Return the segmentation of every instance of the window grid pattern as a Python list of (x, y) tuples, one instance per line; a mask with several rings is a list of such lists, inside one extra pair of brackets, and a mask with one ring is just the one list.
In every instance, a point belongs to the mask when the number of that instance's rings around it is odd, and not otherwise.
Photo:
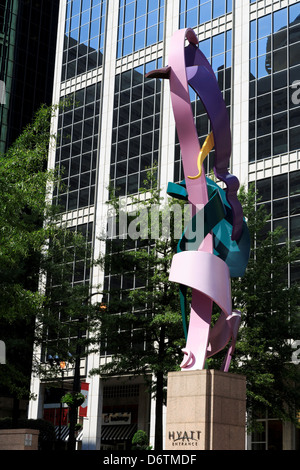
[[(215, 74), (229, 113), (231, 112), (231, 75), (232, 71), (231, 67), (232, 61), (232, 30), (214, 36), (203, 41), (199, 42), (199, 47), (211, 64)], [(205, 109), (201, 101), (194, 91), (190, 87), (190, 93), (191, 103), (194, 114), (196, 127), (201, 147), (207, 136), (211, 131), (211, 125)], [(184, 175), (182, 165), (180, 147), (176, 131), (175, 150), (174, 175), (174, 181), (178, 182), (184, 179)], [(213, 149), (203, 163), (206, 173), (209, 173), (213, 167), (214, 153)]]
[(139, 50), (163, 40), (164, 18), (164, 0), (120, 0), (119, 15), (117, 53), (117, 58), (127, 55), (135, 51)]
[[(74, 320), (77, 324), (76, 319), (72, 318), (65, 312), (63, 304), (60, 299), (61, 279), (53, 276), (47, 280), (51, 293), (51, 297), (54, 303), (51, 307), (51, 316), (63, 326), (60, 331), (55, 327), (49, 326), (44, 328), (44, 333), (46, 340), (42, 348), (41, 357), (43, 362), (46, 362), (49, 354), (53, 356), (56, 354), (58, 342), (61, 340), (68, 341), (70, 352), (73, 347), (73, 339), (77, 338), (73, 333), (78, 330), (74, 328)], [(80, 233), (83, 238), (85, 245), (85, 254), (81, 259), (75, 249), (73, 255), (73, 261), (69, 261), (65, 264), (68, 274), (68, 281), (72, 287), (83, 284), (87, 286), (90, 282), (92, 258), (93, 223), (89, 222), (68, 228), (70, 231)], [(69, 246), (67, 247), (71, 252), (74, 247)]]
[(250, 23), (250, 83), (249, 122), (249, 158), (250, 162), (293, 151), (300, 148), (300, 127), (299, 123), (300, 107), (300, 100), (294, 85), (299, 81), (300, 71), (299, 59), (300, 55), (300, 4), (298, 3), (287, 8), (284, 8), (255, 20)]
[(62, 212), (73, 210), (95, 204), (94, 203), (97, 157), (99, 122), (100, 99), (101, 83), (98, 83), (77, 91), (67, 97), (72, 103), (66, 106), (60, 111), (58, 123), (58, 131), (56, 157), (56, 167), (60, 178), (60, 182), (53, 196), (53, 202), (60, 207)]
[[(292, 172), (263, 179), (256, 182), (256, 188), (260, 199), (258, 205), (264, 205), (270, 217), (265, 230), (273, 230), (281, 226), (285, 231), (280, 241), (284, 244), (287, 238), (299, 245), (300, 243), (300, 171), (294, 171)], [(298, 261), (290, 265), (290, 283), (300, 282), (300, 262)]]
[(69, 79), (80, 74), (96, 68), (102, 65), (104, 45), (106, 10), (106, 0), (68, 0), (66, 7), (65, 34), (63, 52), (62, 81)]
[(282, 450), (282, 421), (272, 415), (269, 410), (260, 411), (254, 410), (254, 412), (257, 416), (256, 421), (260, 425), (260, 429), (254, 430), (251, 434), (251, 450)]
[(232, 0), (180, 0), (180, 9), (179, 24), (180, 28), (189, 27), (193, 28), (198, 25), (212, 20), (218, 17), (226, 14), (232, 12)]
[(139, 385), (135, 384), (137, 385), (129, 385), (111, 386), (107, 386), (103, 387), (103, 397), (106, 398), (112, 398), (131, 397), (135, 397), (139, 396)]
[(161, 93), (161, 79), (146, 79), (145, 74), (149, 71), (161, 67), (161, 58), (119, 74), (115, 78), (115, 87), (111, 160), (111, 171), (110, 175), (111, 187), (115, 189), (118, 196), (136, 194), (143, 185), (147, 175), (147, 170), (158, 162)]
[(70, 227), (70, 231), (71, 230), (80, 234), (85, 242), (86, 248), (86, 256), (84, 259), (80, 259), (75, 253), (73, 264), (72, 277), (71, 282), (73, 286), (77, 284), (89, 284), (90, 280), (91, 273), (92, 253), (93, 229), (93, 221), (85, 224), (81, 224), (74, 227)]

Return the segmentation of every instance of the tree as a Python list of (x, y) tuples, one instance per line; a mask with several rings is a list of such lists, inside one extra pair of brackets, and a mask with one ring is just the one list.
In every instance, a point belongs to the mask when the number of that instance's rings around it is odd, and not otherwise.
[[(33, 363), (33, 371), (44, 380), (57, 379), (59, 372), (59, 368), (49, 367), (48, 357), (58, 357), (60, 361), (69, 363), (73, 370), (73, 374), (71, 384), (73, 397), (80, 394), (81, 385), (80, 380), (80, 361), (93, 351), (93, 330), (98, 327), (99, 311), (98, 303), (92, 303), (91, 299), (94, 294), (89, 281), (82, 281), (82, 270), (91, 268), (91, 247), (83, 233), (74, 231), (63, 225), (59, 230), (54, 232), (41, 259), (40, 268), (41, 276), (44, 280), (43, 290), (44, 294), (44, 300), (41, 308), (36, 313), (36, 326), (34, 336), (35, 347), (42, 347), (42, 356), (38, 356)], [(75, 450), (76, 441), (75, 432), (78, 410), (78, 406), (69, 406), (69, 421), (70, 427), (69, 431), (68, 450)]]
[[(266, 409), (272, 410), (272, 415), (284, 420), (295, 422), (296, 414), (300, 407), (300, 374), (299, 367), (291, 361), (293, 352), (292, 341), (299, 337), (300, 329), (299, 318), (300, 292), (298, 284), (288, 284), (287, 275), (288, 265), (299, 258), (300, 251), (296, 244), (288, 241), (282, 242), (285, 233), (279, 228), (271, 232), (266, 229), (269, 216), (266, 212), (263, 205), (256, 206), (256, 200), (257, 196), (251, 187), (247, 193), (242, 187), (239, 195), (247, 221), (252, 242), (250, 259), (244, 277), (232, 279), (232, 288), (233, 308), (241, 310), (242, 320), (238, 340), (231, 365), (230, 372), (246, 375), (247, 385), (247, 403), (248, 417), (257, 410)], [(209, 359), (209, 368), (218, 368), (218, 359)], [(254, 425), (253, 420), (249, 418), (249, 430)]]
[[(181, 316), (178, 286), (168, 280), (171, 261), (177, 244), (175, 224), (175, 217), (172, 210), (174, 205), (173, 200), (165, 209), (161, 202), (160, 195), (154, 180), (149, 176), (139, 197), (133, 199), (133, 206), (138, 209), (132, 216), (128, 214), (128, 238), (123, 239), (117, 236), (106, 241), (106, 253), (97, 261), (110, 276), (111, 281), (109, 289), (103, 291), (107, 301), (107, 307), (101, 314), (101, 343), (112, 355), (111, 361), (90, 373), (99, 373), (103, 376), (116, 375), (143, 375), (151, 394), (156, 400), (155, 425), (155, 450), (162, 449), (162, 427), (163, 405), (166, 401), (166, 379), (169, 371), (178, 369), (184, 338)], [(114, 209), (120, 229), (121, 217), (119, 199), (112, 196), (110, 202)], [(166, 234), (162, 230), (163, 224), (169, 218), (170, 228), (166, 225)], [(153, 231), (160, 235), (153, 240)], [(180, 220), (180, 235), (182, 232), (182, 221)], [(152, 222), (156, 216), (157, 226)]]
[(42, 297), (38, 289), (38, 271), (41, 249), (49, 235), (50, 227), (43, 227), (43, 221), (50, 216), (52, 209), (46, 200), (47, 184), (51, 182), (54, 174), (46, 169), (46, 165), (49, 147), (52, 143), (53, 138), (50, 134), (50, 124), (55, 108), (42, 106), (35, 116), (32, 123), (26, 127), (20, 136), (4, 155), (0, 155), (0, 196), (1, 200), (0, 211), (0, 315), (1, 339), (6, 343), (6, 365), (0, 368), (2, 389), (7, 390), (10, 395), (14, 397), (17, 405), (18, 399), (28, 395), (31, 360), (34, 316), (42, 303)]
[(138, 430), (134, 435), (132, 439), (132, 450), (152, 450), (150, 449), (153, 447), (149, 446), (149, 442), (147, 434), (143, 431), (142, 430)]
[[(89, 282), (81, 282), (81, 269), (87, 269), (91, 259), (90, 244), (84, 234), (66, 226), (60, 219), (59, 208), (52, 205), (51, 196), (52, 187), (60, 181), (56, 172), (47, 170), (49, 149), (55, 142), (55, 136), (50, 133), (51, 120), (58, 107), (54, 106), (42, 106), (16, 141), (0, 159), (0, 314), (1, 340), (5, 342), (7, 355), (5, 365), (1, 365), (0, 370), (1, 393), (14, 397), (15, 405), (15, 421), (18, 417), (18, 401), (22, 398), (30, 399), (30, 379), (32, 370), (47, 379), (54, 373), (45, 364), (46, 353), (57, 354), (64, 360), (72, 354), (74, 368), (78, 364), (80, 356), (84, 356), (88, 336), (86, 332), (91, 326), (97, 309), (90, 304), (91, 288)], [(43, 361), (32, 352), (34, 344), (42, 347)], [(74, 389), (80, 387), (79, 372), (74, 381)], [(68, 106), (67, 100), (59, 106)]]

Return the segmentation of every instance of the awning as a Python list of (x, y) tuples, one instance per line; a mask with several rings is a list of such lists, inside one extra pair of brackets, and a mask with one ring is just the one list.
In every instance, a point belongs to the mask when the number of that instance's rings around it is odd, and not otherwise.
[(101, 429), (101, 442), (108, 441), (120, 441), (131, 440), (133, 436), (137, 430), (137, 424), (133, 424), (129, 425), (103, 425)]
[[(62, 425), (64, 426), (61, 426), (60, 436), (59, 433), (59, 426), (55, 426), (55, 431), (56, 439), (58, 440), (67, 441), (69, 438), (69, 426)], [(83, 432), (82, 428), (78, 433), (77, 438), (76, 436), (76, 441), (82, 441)]]
[(55, 431), (56, 439), (60, 440), (65, 441), (68, 439), (69, 435), (69, 427), (64, 425), (62, 425), (61, 428), (59, 426), (55, 426)]
[[(133, 424), (129, 425), (111, 425), (107, 426), (107, 425), (102, 426), (101, 431), (101, 442), (108, 441), (122, 441), (131, 440), (133, 436), (137, 430), (137, 424)], [(69, 437), (69, 426), (61, 426), (60, 439), (63, 441), (68, 441)], [(83, 430), (81, 429), (77, 436), (76, 441), (81, 441), (83, 436)], [(59, 439), (59, 426), (55, 426), (56, 439)]]

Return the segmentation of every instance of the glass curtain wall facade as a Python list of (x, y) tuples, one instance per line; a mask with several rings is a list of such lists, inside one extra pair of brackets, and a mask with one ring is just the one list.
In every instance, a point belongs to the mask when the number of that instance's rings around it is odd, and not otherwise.
[[(100, 231), (100, 213), (109, 198), (108, 186), (114, 187), (117, 195), (127, 198), (138, 193), (143, 184), (147, 169), (158, 164), (158, 180), (179, 182), (183, 179), (180, 150), (172, 115), (166, 106), (169, 86), (167, 81), (144, 78), (147, 71), (167, 65), (168, 43), (177, 28), (193, 27), (199, 38), (199, 46), (211, 63), (228, 108), (233, 132), (232, 172), (238, 176), (242, 184), (255, 184), (270, 213), (270, 227), (285, 226), (289, 237), (299, 242), (300, 232), (299, 192), (300, 150), (299, 131), (300, 121), (299, 94), (295, 93), (295, 81), (300, 80), (299, 27), (300, 1), (290, 0), (282, 7), (280, 2), (260, 0), (115, 0), (64, 0), (61, 7), (59, 44), (62, 54), (57, 56), (57, 69), (60, 75), (56, 91), (61, 99), (70, 99), (70, 104), (60, 112), (57, 122), (58, 140), (53, 160), (61, 175), (62, 185), (53, 196), (55, 204), (60, 206), (64, 217), (74, 229), (88, 227), (89, 242), (93, 251), (98, 247), (95, 234)], [(91, 391), (94, 405), (88, 409), (89, 419), (84, 423), (82, 448), (100, 448), (101, 406), (100, 379), (91, 379)], [(91, 282), (96, 276), (109, 291), (140, 287), (138, 277), (99, 272), (93, 268), (93, 273), (82, 271), (75, 282)], [(191, 103), (201, 145), (210, 131), (210, 124), (202, 103), (190, 90)], [(299, 279), (299, 262), (287, 268), (288, 283)], [(212, 151), (206, 161), (206, 173), (212, 171), (214, 155)], [(94, 357), (92, 361), (108, 360), (109, 344), (101, 357)], [(151, 402), (149, 436), (153, 440)], [(87, 381), (89, 366), (88, 362), (86, 367)]]
[[(300, 146), (300, 102), (295, 88), (300, 76), (299, 56), (300, 52), (300, 2), (288, 6), (250, 21), (250, 43), (249, 120), (249, 163), (256, 162), (256, 166), (264, 160), (296, 153)], [(270, 215), (269, 228), (274, 229), (281, 226), (284, 230), (284, 234), (281, 240), (284, 244), (286, 237), (298, 244), (300, 235), (299, 228), (300, 224), (298, 195), (300, 190), (299, 177), (299, 171), (295, 165), (294, 171), (275, 173), (270, 177), (256, 180), (256, 188), (261, 199), (260, 203), (266, 206)], [(287, 267), (286, 277), (288, 282), (299, 281), (299, 261)]]
[[(273, 176), (274, 177), (260, 179), (256, 183), (256, 187), (260, 200), (258, 205), (263, 204), (267, 210), (270, 217), (266, 229), (271, 230), (281, 227), (284, 231), (280, 241), (284, 244), (287, 238), (298, 244), (300, 239), (300, 183), (299, 185), (300, 170)], [(286, 277), (287, 283), (295, 283), (300, 281), (300, 260), (286, 267)]]
[(250, 22), (250, 100), (249, 123), (249, 158), (250, 162), (293, 151), (298, 149), (300, 145), (300, 128), (299, 124), (300, 106), (300, 100), (296, 98), (293, 86), (299, 79), (300, 73), (299, 59), (300, 49), (300, 3), (281, 9)]
[(116, 195), (121, 196), (136, 194), (146, 178), (147, 169), (159, 163), (158, 162), (160, 120), (161, 86), (161, 80), (145, 79), (145, 74), (149, 71), (161, 67), (161, 59), (150, 62), (117, 75), (115, 79), (112, 149), (111, 156), (110, 179), (111, 185), (116, 191)]
[[(299, 225), (299, 193), (300, 189), (299, 176), (299, 147), (300, 102), (298, 90), (300, 72), (299, 67), (300, 37), (299, 32), (300, 2), (288, 1), (282, 9), (279, 5), (268, 10), (261, 8), (261, 2), (251, 2), (249, 28), (249, 140), (248, 144), (249, 182), (254, 185), (258, 193), (259, 205), (263, 204), (267, 208), (269, 219), (266, 229), (275, 229), (279, 226), (285, 230), (279, 243), (285, 244), (287, 238), (298, 245), (300, 236)], [(284, 425), (274, 416), (269, 416), (266, 412), (266, 416), (257, 416), (263, 427), (263, 433), (254, 433), (251, 437), (250, 449), (283, 449)], [(288, 266), (282, 274), (288, 286), (300, 280), (299, 260)], [(299, 446), (299, 433), (294, 432), (294, 446)]]
[(42, 104), (51, 104), (53, 87), (58, 14), (59, 8), (59, 0), (48, 1), (44, 0), (38, 0), (34, 2), (29, 2), (25, 0), (3, 0), (0, 6), (0, 79), (5, 85), (5, 104), (0, 103), (0, 152), (5, 152), (19, 135), (23, 129), (31, 120), (34, 114)]

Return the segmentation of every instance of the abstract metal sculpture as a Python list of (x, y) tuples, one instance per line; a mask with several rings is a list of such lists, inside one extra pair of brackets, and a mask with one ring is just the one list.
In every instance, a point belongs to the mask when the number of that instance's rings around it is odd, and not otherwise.
[[(169, 80), (172, 105), (181, 152), (185, 179), (179, 184), (169, 183), (168, 194), (174, 197), (187, 200), (190, 206), (190, 224), (185, 230), (178, 244), (177, 252), (173, 258), (169, 279), (179, 284), (182, 316), (187, 348), (183, 350), (184, 358), (181, 364), (181, 370), (204, 369), (206, 360), (229, 345), (221, 370), (228, 371), (236, 340), (241, 318), (240, 311), (232, 311), (231, 290), (231, 277), (239, 277), (243, 275), (249, 259), (250, 242), (248, 229), (243, 216), (243, 211), (237, 196), (239, 180), (228, 172), (229, 162), (231, 154), (231, 133), (228, 113), (214, 73), (209, 63), (199, 48), (197, 36), (191, 28), (176, 31), (171, 40), (168, 66), (148, 73), (148, 77), (164, 78)], [(201, 149), (190, 102), (189, 86), (193, 88), (203, 103), (211, 123), (212, 130)], [(226, 190), (222, 189), (214, 182), (205, 176), (202, 166), (204, 159), (213, 147), (215, 148), (214, 165), (215, 176), (226, 185)], [(190, 317), (188, 326), (185, 307), (187, 287), (191, 287), (192, 295)], [(211, 329), (212, 307), (214, 302), (220, 307), (221, 313), (215, 325)], [(193, 243), (189, 243), (190, 234), (194, 236)], [(198, 246), (195, 251), (195, 238)]]

